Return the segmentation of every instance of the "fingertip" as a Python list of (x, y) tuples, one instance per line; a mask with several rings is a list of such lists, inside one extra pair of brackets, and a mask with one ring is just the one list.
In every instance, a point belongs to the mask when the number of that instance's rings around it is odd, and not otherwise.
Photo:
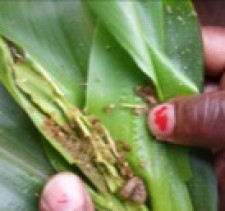
[(148, 123), (150, 131), (159, 139), (163, 139), (165, 141), (170, 141), (170, 138), (173, 133), (175, 125), (175, 112), (174, 105), (170, 103), (165, 103), (154, 107), (150, 112), (149, 110), (148, 119)]
[(204, 59), (206, 70), (206, 74), (210, 76), (218, 76), (224, 71), (225, 67), (225, 56), (224, 58), (225, 50), (224, 44), (225, 42), (225, 28), (221, 27), (206, 26), (202, 28), (202, 35), (204, 47)]
[(86, 190), (85, 189), (83, 184), (79, 177), (71, 173), (64, 172), (56, 175), (49, 179), (44, 188), (41, 197), (39, 210), (42, 211), (65, 211), (63, 210), (70, 211), (76, 210), (79, 211), (93, 211), (94, 209), (90, 198)]

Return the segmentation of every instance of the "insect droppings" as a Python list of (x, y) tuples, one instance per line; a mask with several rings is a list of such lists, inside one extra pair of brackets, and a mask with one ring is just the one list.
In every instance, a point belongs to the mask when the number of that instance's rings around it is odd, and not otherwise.
[(147, 193), (143, 182), (140, 178), (136, 177), (130, 178), (120, 191), (119, 194), (121, 197), (127, 200), (134, 201), (132, 202), (140, 203), (140, 204), (145, 202), (147, 198)]

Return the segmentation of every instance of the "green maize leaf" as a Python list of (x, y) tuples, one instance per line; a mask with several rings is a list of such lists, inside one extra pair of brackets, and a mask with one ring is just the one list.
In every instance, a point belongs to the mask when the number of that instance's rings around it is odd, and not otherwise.
[[(66, 82), (54, 81), (60, 76), (55, 76), (51, 70), (54, 70), (54, 65), (50, 66), (44, 65), (40, 62), (37, 51), (33, 53), (22, 39), (18, 39), (19, 35), (16, 37), (6, 35), (7, 30), (3, 29), (3, 37), (0, 42), (1, 55), (0, 64), (0, 76), (3, 83), (10, 93), (27, 113), (39, 130), (55, 149), (57, 149), (69, 164), (74, 164), (80, 169), (87, 180), (94, 186), (96, 193), (94, 200), (101, 201), (100, 206), (112, 207), (111, 210), (145, 210), (145, 206), (130, 202), (121, 202), (112, 195), (118, 195), (119, 190), (126, 184), (127, 178), (122, 177), (119, 172), (120, 165), (116, 160), (116, 152), (113, 147), (109, 148), (106, 142), (112, 141), (109, 135), (101, 135), (106, 132), (104, 128), (99, 128), (80, 112), (74, 104), (80, 105), (83, 99), (74, 98), (77, 99), (73, 103), (69, 95), (66, 95), (65, 90), (72, 90), (73, 87), (58, 85)], [(22, 4), (19, 2), (17, 6), (22, 8), (19, 14), (23, 17), (24, 13), (23, 9), (29, 6), (35, 10), (40, 10), (39, 6), (35, 1)], [(41, 5), (54, 8), (54, 12), (61, 12), (60, 3), (50, 3)], [(81, 81), (77, 80), (74, 82), (79, 89), (73, 89), (77, 95), (76, 91), (81, 94)], [(82, 70), (75, 69), (71, 64), (67, 64), (77, 73), (72, 76), (80, 77)], [(29, 20), (35, 27), (42, 26), (38, 21), (34, 23), (31, 17)], [(62, 26), (61, 24), (57, 24), (59, 32)], [(39, 37), (33, 36), (33, 30), (30, 36), (34, 39)], [(66, 42), (65, 48), (72, 47)], [(69, 3), (67, 7), (77, 6)], [(64, 54), (65, 60), (67, 60), (67, 54)], [(54, 55), (55, 51), (49, 51)], [(68, 19), (61, 17), (65, 21)], [(88, 56), (84, 52), (83, 56)], [(102, 129), (100, 133), (97, 130)]]
[[(197, 22), (193, 9), (189, 1), (179, 3), (175, 0), (145, 1), (88, 1), (97, 16), (93, 17), (85, 1), (42, 1), (29, 0), (0, 2), (0, 34), (5, 38), (1, 40), (0, 67), (1, 79), (10, 93), (25, 110), (38, 128), (51, 144), (44, 143), (45, 149), (53, 167), (59, 171), (70, 170), (82, 175), (98, 210), (146, 210), (146, 206), (139, 206), (133, 203), (121, 201), (113, 192), (121, 185), (120, 177), (112, 177), (115, 162), (106, 163), (101, 161), (110, 174), (100, 177), (99, 170), (87, 172), (77, 158), (71, 156), (70, 150), (63, 148), (42, 129), (47, 115), (51, 117), (64, 131), (64, 126), (78, 115), (81, 122), (80, 126), (86, 135), (93, 129), (89, 123), (89, 119), (78, 111), (76, 107), (82, 108), (85, 103), (85, 90), (83, 86), (87, 81), (87, 67), (89, 66), (86, 109), (89, 113), (94, 114), (103, 121), (112, 134), (114, 139), (124, 139), (134, 150), (130, 152), (124, 153), (138, 176), (144, 180), (149, 195), (148, 209), (167, 211), (174, 210), (215, 210), (215, 190), (210, 187), (216, 187), (213, 173), (208, 162), (203, 159), (191, 159), (191, 166), (185, 149), (154, 142), (146, 127), (145, 117), (131, 115), (129, 108), (135, 105), (145, 108), (146, 104), (132, 92), (136, 85), (145, 85), (153, 82), (160, 100), (165, 100), (175, 96), (197, 93), (201, 89), (202, 73), (201, 49)], [(47, 176), (52, 173), (52, 169), (43, 157), (40, 162), (35, 162), (46, 177), (34, 173), (36, 180), (27, 179), (27, 183), (16, 180), (16, 187), (6, 185), (0, 179), (0, 184), (4, 186), (4, 190), (16, 196), (23, 190), (20, 185), (26, 185), (30, 187), (28, 193), (39, 191)], [(18, 152), (10, 148), (6, 156), (2, 154), (4, 164), (8, 157), (20, 156), (20, 148), (24, 155), (23, 159), (31, 156), (24, 142), (18, 142), (17, 133), (10, 141), (18, 144)], [(31, 194), (15, 201), (11, 210), (22, 210), (28, 203), (31, 211), (37, 204), (37, 197)], [(93, 41), (91, 56), (89, 63), (89, 53), (92, 40), (96, 17), (102, 21), (116, 40), (103, 28), (99, 29)], [(13, 168), (18, 168), (23, 176), (29, 174), (28, 169), (10, 160), (6, 164), (11, 174), (9, 183), (13, 181)], [(42, 152), (40, 144), (36, 143), (31, 147), (33, 157), (37, 158)], [(116, 105), (115, 113), (105, 113), (101, 111), (109, 105)], [(212, 199), (206, 201), (200, 193), (202, 184), (205, 184), (204, 189)], [(207, 172), (207, 177), (202, 177), (201, 173), (192, 173), (199, 165), (199, 172)], [(106, 187), (112, 192), (102, 195)], [(16, 46), (8, 43), (5, 39), (12, 41)], [(9, 173), (2, 171), (5, 178)], [(3, 202), (1, 209), (7, 209)], [(26, 134), (21, 127), (21, 135)], [(93, 181), (93, 172), (96, 177)], [(10, 131), (15, 129), (10, 126)], [(143, 172), (141, 166), (144, 166)]]
[[(202, 69), (201, 59), (193, 61), (196, 66), (190, 68), (190, 62), (194, 59), (184, 60), (188, 56), (196, 56), (201, 58), (199, 52), (201, 44), (193, 41), (199, 40), (199, 36), (198, 27), (191, 3), (189, 1), (178, 3), (175, 0), (171, 1), (161, 0), (158, 1), (90, 1), (90, 4), (96, 14), (107, 27), (109, 31), (113, 34), (118, 41), (127, 51), (132, 57), (139, 67), (146, 75), (150, 77), (155, 86), (160, 100), (166, 100), (176, 96), (191, 94), (198, 92), (198, 88), (202, 79)], [(189, 76), (196, 79), (190, 81)], [(154, 29), (161, 28), (157, 31)], [(192, 53), (192, 49), (196, 49)], [(185, 60), (184, 63), (180, 61)]]
[(27, 53), (31, 54), (33, 58), (45, 68), (48, 72), (49, 77), (59, 86), (63, 93), (70, 102), (79, 106), (83, 106), (84, 94), (84, 90), (82, 85), (86, 80), (86, 73), (89, 50), (91, 42), (93, 30), (93, 24), (94, 20), (90, 15), (89, 11), (82, 1), (69, 1), (65, 2), (61, 1), (35, 1), (24, 0), (20, 1), (0, 1), (0, 34), (22, 47)]
[[(71, 105), (61, 93), (59, 88), (51, 81), (47, 74), (47, 71), (35, 62), (28, 53), (23, 58), (12, 52), (18, 50), (15, 46), (9, 45), (3, 40), (0, 41), (0, 61), (1, 77), (2, 81), (9, 91), (28, 114), (35, 125), (43, 135), (51, 144), (65, 159), (69, 164), (74, 165), (80, 169), (84, 176), (94, 187), (98, 191), (94, 194), (98, 195), (93, 198), (97, 205), (101, 200), (101, 206), (108, 207), (108, 202), (112, 209), (110, 210), (146, 210), (145, 206), (138, 203), (134, 203), (127, 201), (121, 204), (118, 198), (115, 197), (126, 183), (127, 179), (120, 174), (120, 165), (116, 159), (115, 150), (109, 146), (111, 138), (104, 134), (105, 132), (99, 123), (97, 128), (95, 123), (93, 123), (78, 110), (75, 106)], [(105, 206), (103, 203), (105, 200)]]
[[(87, 105), (86, 109), (88, 113), (94, 114), (99, 117), (110, 131), (115, 139), (128, 145), (130, 149), (126, 154), (128, 159), (136, 173), (144, 178), (148, 189), (149, 197), (149, 201), (154, 210), (193, 210), (187, 188), (174, 169), (173, 163), (168, 158), (167, 148), (162, 144), (155, 142), (150, 135), (147, 127), (145, 113), (138, 116), (131, 113), (133, 108), (146, 108), (147, 105), (139, 98), (135, 95), (134, 91), (137, 86), (146, 85), (150, 81), (138, 69), (137, 67), (128, 56), (108, 33), (103, 29), (99, 29), (92, 49), (90, 61), (87, 97)], [(105, 108), (110, 105), (115, 108), (110, 111), (106, 112)], [(110, 46), (109, 51), (105, 46)], [(110, 72), (108, 69), (110, 65)], [(96, 104), (96, 99), (98, 100)]]
[[(199, 204), (193, 203), (193, 207), (190, 206), (190, 197), (193, 198), (193, 194), (187, 196), (187, 188), (186, 183), (192, 179), (191, 167), (195, 171), (195, 166), (190, 165), (188, 149), (183, 149), (180, 147), (169, 146), (152, 142), (150, 147), (148, 142), (143, 140), (147, 138), (150, 142), (151, 138), (145, 131), (147, 126), (137, 120), (141, 118), (135, 117), (128, 113), (125, 108), (143, 107), (143, 103), (138, 100), (133, 91), (138, 86), (145, 84), (139, 77), (137, 72), (139, 68), (154, 81), (154, 74), (152, 70), (161, 82), (155, 85), (161, 99), (167, 99), (167, 97), (174, 97), (178, 95), (193, 94), (201, 90), (202, 82), (202, 65), (201, 42), (196, 17), (190, 2), (183, 2), (179, 4), (174, 1), (143, 1), (138, 3), (134, 1), (120, 2), (122, 1), (111, 1), (109, 4), (103, 1), (99, 1), (90, 3), (97, 15), (110, 32), (133, 59), (137, 65), (137, 67), (132, 66), (126, 59), (127, 55), (119, 52), (118, 48), (112, 40), (105, 35), (105, 30), (100, 31), (92, 52), (89, 68), (89, 78), (88, 85), (87, 106), (86, 110), (90, 113), (98, 116), (112, 133), (113, 137), (121, 141), (127, 142), (136, 153), (127, 153), (127, 158), (137, 172), (146, 179), (152, 199), (153, 210), (198, 210), (200, 204), (204, 205), (204, 210), (215, 210), (216, 201), (215, 198), (216, 194), (215, 190), (209, 188), (211, 183), (216, 185), (212, 171), (209, 170), (208, 178), (200, 178), (200, 174), (193, 174), (193, 182), (196, 176), (206, 184), (206, 192), (215, 196), (206, 201), (200, 196), (195, 186), (194, 202), (199, 201)], [(175, 177), (171, 178), (167, 176), (171, 173), (175, 174), (178, 178), (175, 179), (177, 183), (176, 188), (179, 188), (178, 182), (183, 186), (183, 190), (179, 190), (180, 198), (186, 200), (185, 208), (179, 206), (185, 205), (177, 199), (175, 190), (170, 185)], [(154, 158), (154, 144), (160, 151), (160, 157), (164, 151), (165, 160), (159, 160), (158, 155)], [(184, 79), (177, 77), (176, 81), (167, 74), (165, 68), (169, 69), (172, 63), (174, 67), (170, 69), (172, 77), (177, 76), (182, 72)], [(140, 164), (143, 160), (147, 163), (145, 168), (141, 169)], [(163, 33), (155, 30), (165, 29), (164, 36), (157, 36)], [(150, 53), (143, 50), (145, 44), (150, 49)], [(210, 166), (206, 160), (202, 160), (202, 165)], [(106, 114), (104, 109), (109, 107), (112, 111)], [(153, 61), (154, 65), (150, 66), (146, 58)], [(144, 150), (152, 149), (152, 152), (143, 154)], [(167, 56), (172, 62), (164, 62)], [(159, 179), (158, 183), (162, 186), (156, 186), (157, 182), (152, 180)], [(157, 161), (155, 174), (153, 165)], [(197, 90), (192, 89), (194, 83)], [(180, 84), (184, 89), (179, 89)], [(143, 174), (150, 176), (145, 178)], [(112, 70), (108, 71), (109, 65)], [(145, 70), (147, 66), (149, 73)], [(174, 27), (171, 30), (171, 23)], [(146, 62), (146, 66), (141, 65)], [(211, 182), (207, 179), (211, 177)], [(159, 172), (163, 169), (165, 172)]]
[[(191, 158), (191, 162), (193, 169), (193, 180), (192, 180), (188, 183), (188, 187), (190, 191), (190, 195), (192, 196), (192, 202), (195, 208), (195, 210), (217, 210), (218, 205), (217, 196), (217, 184), (216, 179), (213, 174), (214, 174), (214, 172), (212, 168), (207, 164), (211, 162), (211, 157), (208, 151), (202, 152), (204, 153), (199, 154), (199, 151), (195, 149), (191, 151), (192, 156)], [(210, 202), (207, 201), (210, 200)]]
[(23, 111), (18, 107), (5, 90), (1, 84), (0, 89), (0, 135), (0, 189), (1, 193), (0, 200), (0, 210), (7, 210), (11, 211), (22, 210), (26, 210), (33, 211), (37, 210), (40, 191), (46, 181), (54, 172), (46, 158), (40, 142), (40, 135), (33, 126)]

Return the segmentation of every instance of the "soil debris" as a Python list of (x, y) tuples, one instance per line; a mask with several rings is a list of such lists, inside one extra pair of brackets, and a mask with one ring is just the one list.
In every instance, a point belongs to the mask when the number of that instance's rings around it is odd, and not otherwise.
[(135, 87), (135, 90), (134, 90), (136, 94), (144, 100), (147, 104), (152, 105), (158, 104), (157, 103), (156, 97), (155, 99), (156, 94), (154, 90), (154, 88), (149, 85), (145, 86), (139, 86)]
[(140, 204), (145, 202), (147, 198), (147, 192), (144, 185), (143, 181), (139, 178), (138, 177), (134, 177), (127, 181), (127, 182), (119, 192), (119, 195), (124, 199), (130, 200)]
[(130, 103), (121, 103), (121, 107), (130, 109), (131, 113), (134, 115), (139, 116), (147, 113), (148, 109), (147, 105), (130, 104), (128, 104)]
[(112, 111), (116, 108), (116, 105), (114, 104), (108, 104), (110, 105), (106, 105), (103, 109), (104, 112), (107, 113), (111, 112)]
[(131, 178), (134, 177), (134, 174), (131, 168), (128, 163), (125, 159), (123, 155), (121, 153), (120, 155), (117, 159), (118, 164), (119, 166), (120, 172), (124, 179), (125, 178), (126, 180)]
[(147, 113), (148, 109), (147, 107), (142, 108), (136, 107), (135, 107), (131, 108), (132, 115), (133, 114), (137, 116), (140, 116)]

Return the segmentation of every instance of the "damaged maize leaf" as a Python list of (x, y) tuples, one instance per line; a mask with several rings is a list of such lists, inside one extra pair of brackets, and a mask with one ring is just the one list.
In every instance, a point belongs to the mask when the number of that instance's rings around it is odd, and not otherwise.
[[(107, 210), (118, 211), (123, 210), (186, 211), (199, 210), (212, 211), (216, 210), (216, 188), (214, 176), (210, 164), (207, 159), (194, 156), (188, 149), (157, 142), (147, 129), (146, 120), (146, 110), (159, 101), (167, 100), (173, 97), (198, 93), (202, 86), (202, 59), (200, 34), (194, 9), (189, 1), (181, 2), (174, 0), (144, 1), (76, 1), (67, 2), (53, 1), (40, 2), (28, 1), (0, 3), (0, 78), (5, 87), (27, 114), (43, 136), (44, 146), (49, 159), (54, 168), (59, 171), (71, 170), (80, 175), (91, 195), (97, 210)], [(204, 193), (211, 197), (207, 201), (201, 193), (201, 185), (204, 184)], [(78, 51), (77, 47), (82, 47), (84, 51)]]
[[(67, 101), (58, 87), (53, 83), (45, 70), (32, 59), (30, 55), (23, 52), (16, 46), (3, 38), (0, 42), (1, 56), (1, 77), (6, 87), (28, 114), (36, 126), (43, 135), (51, 144), (65, 159), (68, 163), (76, 165), (83, 174), (99, 193), (108, 197), (109, 193), (123, 197), (126, 187), (130, 182), (134, 183), (132, 190), (132, 194), (128, 197), (123, 209), (130, 206), (140, 210), (145, 210), (145, 206), (138, 205), (144, 203), (146, 199), (146, 194), (144, 185), (141, 179), (136, 176), (128, 164), (118, 152), (114, 142), (107, 130), (96, 118), (89, 118), (83, 114), (78, 108)], [(129, 206), (129, 201), (133, 202)], [(112, 209), (118, 209), (116, 206)]]

